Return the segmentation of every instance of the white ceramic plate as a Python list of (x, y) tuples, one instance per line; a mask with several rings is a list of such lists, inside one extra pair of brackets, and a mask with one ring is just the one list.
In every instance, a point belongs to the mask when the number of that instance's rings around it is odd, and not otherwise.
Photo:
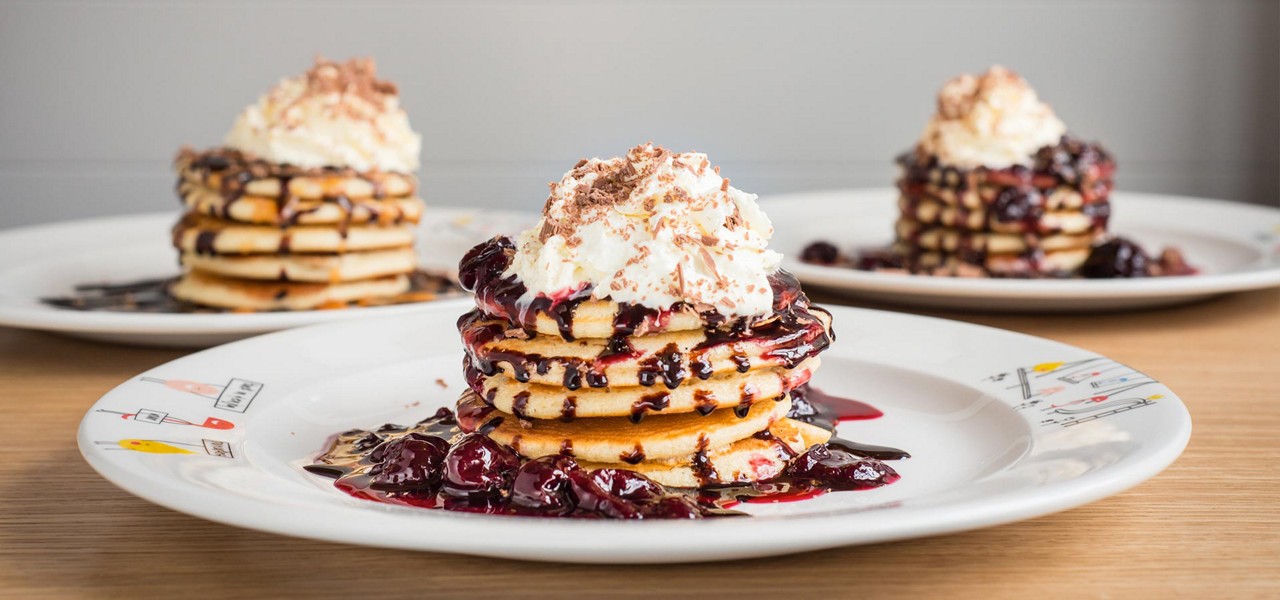
[(464, 514), (389, 505), (351, 498), (303, 468), (334, 432), (392, 422), (411, 424), (454, 402), (463, 387), (455, 309), (439, 305), (397, 318), (341, 322), (271, 334), (200, 352), (148, 371), (108, 392), (85, 416), (78, 435), (80, 449), (93, 468), (120, 487), (154, 503), (214, 521), (281, 534), (367, 545), (538, 560), (616, 563), (696, 561), (775, 555), (845, 545), (941, 534), (1011, 522), (1071, 508), (1120, 492), (1158, 473), (1181, 453), (1192, 428), (1187, 410), (1169, 389), (1132, 368), (1080, 349), (1025, 335), (956, 322), (870, 310), (830, 307), (840, 334), (813, 383), (825, 391), (866, 401), (885, 412), (881, 419), (841, 424), (839, 434), (846, 439), (907, 449), (914, 457), (892, 463), (903, 478), (887, 487), (860, 492), (837, 492), (801, 502), (745, 505), (754, 517), (677, 522), (586, 521)]
[[(89, 283), (123, 283), (178, 274), (177, 256), (168, 233), (179, 214), (167, 212), (73, 221), (0, 232), (0, 325), (58, 332), (79, 337), (119, 343), (189, 347), (208, 346), (275, 330), (329, 321), (419, 310), (422, 303), (336, 310), (242, 314), (163, 314), (75, 311), (42, 304), (39, 298), (70, 295), (74, 285)], [(419, 228), (417, 248), (425, 268), (456, 271), (457, 262), (470, 247), (498, 233), (511, 233), (530, 226), (535, 216), (513, 212), (468, 210), (431, 206)], [(441, 301), (462, 307), (470, 300), (461, 298)]]
[(806, 264), (798, 260), (801, 250), (812, 241), (826, 240), (845, 250), (889, 245), (897, 213), (896, 190), (885, 188), (802, 193), (774, 196), (760, 202), (776, 228), (772, 246), (787, 255), (785, 266), (804, 283), (891, 304), (1000, 311), (1092, 311), (1124, 309), (1189, 302), (1219, 294), (1280, 285), (1280, 210), (1223, 201), (1161, 195), (1116, 192), (1112, 197), (1113, 215), (1108, 229), (1139, 242), (1152, 253), (1166, 246), (1177, 246), (1202, 274), (1186, 277), (1102, 280), (1027, 280), (950, 278), (879, 273)]

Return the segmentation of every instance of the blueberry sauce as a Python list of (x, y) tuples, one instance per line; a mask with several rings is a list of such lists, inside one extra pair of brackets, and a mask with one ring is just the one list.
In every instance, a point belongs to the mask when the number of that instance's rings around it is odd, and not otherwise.
[[(562, 445), (560, 455), (525, 460), (514, 448), (499, 444), (485, 435), (503, 419), (490, 407), (463, 407), (458, 415), (445, 408), (413, 426), (386, 425), (371, 431), (354, 429), (334, 436), (325, 450), (306, 471), (334, 479), (336, 488), (361, 499), (425, 508), (522, 516), (601, 519), (695, 519), (745, 514), (731, 509), (738, 504), (796, 501), (838, 490), (863, 490), (888, 485), (901, 477), (885, 461), (909, 458), (907, 452), (834, 438), (798, 453), (767, 431), (756, 434), (755, 438), (771, 442), (788, 463), (776, 477), (753, 483), (722, 482), (710, 463), (706, 437), (701, 438), (691, 466), (701, 485), (691, 489), (666, 487), (637, 472), (619, 468), (585, 469), (572, 456), (572, 445)], [(793, 405), (791, 417), (820, 425), (878, 417), (880, 412), (863, 403), (834, 397), (803, 386), (792, 394), (803, 402), (800, 410)], [(638, 464), (646, 458), (639, 447), (618, 457), (622, 463)]]

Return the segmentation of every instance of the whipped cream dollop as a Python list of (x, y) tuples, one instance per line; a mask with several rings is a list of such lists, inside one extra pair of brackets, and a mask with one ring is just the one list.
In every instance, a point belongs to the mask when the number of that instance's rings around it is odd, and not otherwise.
[(948, 81), (939, 92), (937, 113), (931, 118), (919, 142), (919, 151), (936, 157), (942, 164), (968, 169), (979, 167), (999, 168), (1032, 164), (1034, 155), (1040, 148), (1057, 144), (1067, 128), (1048, 105), (1040, 101), (1035, 91), (1018, 74), (999, 66), (994, 66), (980, 76), (965, 74)]
[(398, 91), (394, 84), (376, 79), (376, 64), (370, 59), (354, 59), (342, 64), (317, 57), (315, 66), (300, 77), (283, 79), (256, 102), (242, 110), (224, 141), (226, 145), (268, 161), (306, 168), (323, 167), (347, 167), (360, 171), (414, 172), (419, 169), (421, 138), (410, 126), (406, 113), (399, 105)]
[(623, 157), (583, 160), (552, 187), (538, 225), (516, 237), (517, 250), (505, 276), (515, 275), (527, 286), (526, 301), (540, 295), (557, 298), (590, 285), (592, 297), (664, 309), (683, 301), (701, 309), (713, 308), (729, 318), (770, 314), (773, 296), (768, 277), (777, 270), (781, 256), (766, 247), (774, 229), (756, 203), (756, 196), (731, 187), (702, 153), (676, 153), (648, 144), (635, 147)]

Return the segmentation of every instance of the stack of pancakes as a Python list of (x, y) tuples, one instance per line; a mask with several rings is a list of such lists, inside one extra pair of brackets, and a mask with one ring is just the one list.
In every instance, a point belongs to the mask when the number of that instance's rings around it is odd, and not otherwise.
[(902, 171), (897, 183), (900, 194), (894, 253), (904, 258), (908, 270), (933, 274), (1008, 277), (1063, 277), (1073, 275), (1089, 255), (1094, 242), (1106, 238), (1115, 163), (1102, 148), (1065, 136), (1058, 145), (1040, 149), (1030, 167), (960, 169), (940, 164), (937, 158), (914, 151), (897, 159)]
[[(463, 279), (475, 289), (479, 308), (460, 318), (459, 326), (467, 353), (465, 362), (470, 388), (459, 401), (458, 414), (464, 429), (478, 430), (527, 458), (557, 455), (571, 455), (588, 468), (610, 467), (638, 471), (667, 486), (693, 487), (764, 480), (780, 475), (788, 459), (829, 438), (830, 431), (786, 417), (791, 409), (791, 391), (807, 382), (819, 365), (818, 355), (831, 342), (830, 315), (810, 305), (791, 275), (781, 271), (772, 277), (775, 293), (773, 315), (728, 321), (713, 311), (700, 312), (681, 304), (665, 312), (583, 296), (537, 305), (510, 300), (519, 296), (494, 289), (510, 281)], [(504, 241), (490, 241), (490, 254), (501, 254)]]
[(169, 290), (177, 299), (205, 306), (252, 311), (330, 308), (394, 297), (408, 291), (417, 262), (413, 229), (425, 210), (423, 201), (415, 196), (416, 184), (413, 175), (384, 172), (360, 172), (345, 168), (301, 168), (268, 162), (225, 147), (202, 152), (180, 151), (175, 165), (179, 175), (177, 190), (188, 210), (173, 230), (173, 241), (186, 272)]

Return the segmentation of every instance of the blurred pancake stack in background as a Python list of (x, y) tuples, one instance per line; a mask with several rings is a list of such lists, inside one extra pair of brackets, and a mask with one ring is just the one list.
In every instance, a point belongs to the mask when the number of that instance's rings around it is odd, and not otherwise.
[(393, 84), (378, 79), (372, 60), (353, 60), (341, 64), (320, 59), (304, 76), (286, 79), (242, 112), (222, 146), (203, 151), (184, 149), (176, 156), (177, 192), (189, 210), (173, 229), (173, 245), (179, 250), (185, 273), (169, 290), (176, 299), (204, 306), (249, 311), (331, 308), (390, 299), (409, 291), (418, 260), (414, 248), (414, 226), (423, 216), (424, 203), (416, 194), (421, 139), (410, 127)]

